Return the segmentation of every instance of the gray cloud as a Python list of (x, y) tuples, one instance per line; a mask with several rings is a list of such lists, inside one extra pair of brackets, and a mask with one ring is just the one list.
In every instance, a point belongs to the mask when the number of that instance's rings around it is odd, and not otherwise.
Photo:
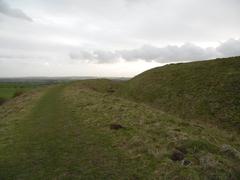
[(30, 17), (25, 14), (22, 10), (13, 8), (11, 7), (6, 3), (2, 0), (0, 0), (0, 13), (4, 14), (8, 16), (22, 19), (29, 21), (33, 21)]
[(179, 61), (184, 61), (205, 60), (219, 57), (240, 56), (240, 39), (231, 39), (221, 44), (216, 48), (211, 47), (205, 48), (195, 45), (191, 43), (186, 43), (181, 46), (168, 46), (160, 48), (155, 46), (145, 45), (140, 48), (129, 50), (125, 50), (112, 52), (108, 51), (86, 51), (82, 50), (79, 52), (71, 53), (70, 58), (72, 59), (94, 61), (92, 62), (102, 63), (117, 62), (117, 60), (122, 59), (126, 61), (132, 61), (143, 60), (148, 62), (151, 61), (162, 63), (167, 63)]
[(83, 50), (78, 52), (72, 53), (69, 54), (69, 57), (74, 60), (83, 60), (87, 62), (102, 63), (111, 63), (118, 62), (115, 60), (119, 58), (119, 54), (116, 52), (104, 51), (102, 50), (88, 51)]
[(69, 55), (71, 59), (76, 60), (80, 60), (78, 59), (85, 60), (93, 60), (95, 58), (92, 52), (84, 51), (80, 51), (77, 53), (70, 53)]
[(168, 46), (161, 48), (156, 47), (152, 46), (144, 46), (138, 49), (121, 51), (120, 52), (122, 58), (128, 61), (137, 60), (141, 59), (142, 60), (150, 61), (154, 61), (162, 63), (168, 63), (172, 61), (196, 60), (206, 59), (210, 59), (216, 57), (217, 53), (214, 48), (202, 48), (193, 44), (189, 43), (185, 43), (184, 45), (180, 46)]

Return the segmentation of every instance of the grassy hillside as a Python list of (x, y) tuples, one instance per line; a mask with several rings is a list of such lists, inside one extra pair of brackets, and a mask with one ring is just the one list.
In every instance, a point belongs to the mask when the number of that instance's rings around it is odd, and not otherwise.
[(240, 176), (240, 141), (238, 131), (232, 131), (216, 126), (217, 122), (225, 127), (239, 128), (239, 89), (240, 58), (235, 58), (171, 65), (153, 69), (143, 73), (129, 81), (113, 81), (104, 79), (79, 81), (38, 87), (24, 93), (3, 103), (0, 107), (0, 179), (112, 179), (187, 179), (191, 180), (208, 179), (229, 179), (238, 180)]
[[(91, 80), (62, 85), (56, 85), (31, 91), (9, 101), (0, 107), (0, 179), (128, 179), (202, 179), (206, 178), (221, 179), (237, 179), (240, 175), (240, 158), (237, 153), (240, 146), (240, 142), (235, 133), (222, 130), (202, 123), (190, 122), (167, 114), (141, 103), (137, 103), (115, 96), (112, 90), (116, 84), (106, 80)], [(121, 129), (111, 129), (112, 124), (122, 125)], [(94, 87), (95, 83), (99, 88)], [(225, 146), (229, 148), (224, 150)]]
[(166, 112), (177, 115), (182, 118), (204, 120), (226, 127), (233, 127), (239, 130), (240, 128), (240, 57), (235, 57), (233, 58), (220, 59), (214, 60), (197, 62), (174, 64), (152, 69), (141, 74), (135, 77), (126, 83), (121, 90), (120, 93), (126, 97), (141, 102), (145, 102)]

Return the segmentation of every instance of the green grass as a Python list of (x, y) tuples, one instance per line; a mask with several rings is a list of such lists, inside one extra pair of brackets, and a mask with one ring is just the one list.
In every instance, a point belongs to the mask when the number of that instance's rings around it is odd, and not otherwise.
[(16, 90), (15, 88), (1, 88), (0, 90), (0, 94), (1, 98), (6, 98), (7, 99), (11, 98), (14, 94)]
[(143, 175), (144, 170), (142, 168), (140, 173), (136, 173), (138, 165), (136, 161), (127, 159), (122, 151), (117, 149), (112, 146), (110, 136), (101, 133), (95, 128), (89, 128), (87, 124), (83, 123), (79, 117), (75, 116), (64, 101), (62, 94), (63, 86), (57, 86), (48, 91), (39, 101), (30, 114), (21, 119), (21, 123), (15, 124), (8, 133), (9, 139), (9, 143), (5, 144), (1, 149), (0, 176), (3, 179), (42, 179), (46, 178), (50, 179), (59, 178), (72, 178), (95, 179), (99, 177), (102, 179), (110, 179), (120, 177), (133, 177)]
[[(101, 87), (101, 92), (96, 91), (92, 86), (106, 80), (90, 80), (77, 82), (65, 85), (60, 85), (38, 89), (16, 98), (0, 108), (0, 179), (154, 179), (158, 178), (163, 179), (202, 179), (210, 177), (220, 179), (238, 178), (240, 170), (239, 160), (221, 153), (220, 148), (222, 144), (229, 144), (238, 149), (240, 146), (240, 142), (235, 133), (222, 130), (203, 123), (188, 122), (184, 120), (167, 114), (146, 105), (133, 102), (113, 95), (108, 89), (112, 82), (107, 83)], [(191, 165), (185, 167), (179, 162), (175, 162), (170, 159), (171, 151), (180, 146), (186, 148), (188, 152), (184, 158), (191, 161)], [(109, 128), (112, 123), (120, 124), (126, 128), (116, 131)], [(212, 158), (214, 163), (210, 168), (207, 162), (200, 163), (205, 157)]]
[[(240, 175), (240, 160), (238, 156), (221, 151), (221, 147), (226, 144), (239, 151), (240, 147), (239, 132), (232, 130), (219, 128), (216, 124), (216, 120), (207, 123), (200, 119), (196, 120), (193, 112), (196, 104), (202, 101), (203, 97), (207, 95), (205, 91), (196, 89), (203, 86), (199, 80), (208, 71), (202, 63), (206, 63), (207, 67), (211, 69), (216, 66), (220, 66), (219, 62), (211, 61), (167, 66), (162, 69), (153, 69), (127, 82), (104, 80), (91, 80), (79, 81), (71, 83), (54, 85), (36, 88), (12, 99), (0, 106), (0, 179), (105, 179), (194, 179), (238, 179)], [(234, 96), (238, 101), (235, 89), (239, 85), (231, 86), (232, 82), (238, 81), (238, 72), (234, 71), (238, 64), (234, 64), (235, 59), (229, 61), (221, 60), (221, 75), (217, 75), (213, 79), (204, 77), (208, 87), (206, 91), (221, 93), (212, 97), (223, 100), (226, 98), (223, 90), (227, 87), (229, 102), (232, 106), (236, 102), (230, 99)], [(158, 90), (165, 93), (166, 98), (175, 97), (173, 87), (186, 98), (189, 92), (199, 93), (199, 101), (194, 102), (187, 112), (185, 104), (182, 108), (177, 109), (180, 99), (187, 103), (191, 103), (182, 98), (173, 101), (171, 114), (179, 114), (178, 110), (184, 113), (189, 112), (194, 118), (192, 119), (188, 116), (180, 118), (161, 111), (164, 107), (155, 106), (155, 104), (145, 100), (153, 98)], [(190, 161), (190, 165), (183, 165), (183, 161), (171, 161), (172, 152), (183, 148), (185, 152), (184, 161)], [(116, 130), (109, 129), (112, 123), (122, 125), (124, 129)], [(233, 77), (227, 84), (229, 67), (232, 67)], [(215, 84), (215, 80), (221, 80), (223, 88), (218, 87), (218, 83), (211, 88), (210, 83)], [(236, 117), (234, 113), (229, 115), (230, 110), (226, 107), (224, 116)], [(196, 77), (188, 77), (189, 73), (193, 74), (198, 71)], [(178, 82), (183, 77), (187, 80), (182, 83)], [(163, 82), (162, 77), (172, 81)], [(164, 71), (164, 76), (159, 76), (159, 72)], [(168, 89), (169, 95), (161, 89)], [(177, 74), (182, 69), (187, 72)], [(187, 91), (184, 86), (188, 86), (191, 90)], [(204, 117), (208, 118), (209, 114), (205, 112)], [(227, 75), (224, 82), (221, 77)], [(220, 70), (211, 70), (216, 73)], [(165, 107), (170, 107), (170, 102)], [(149, 95), (145, 87), (150, 91)], [(180, 79), (175, 81), (176, 76)], [(229, 123), (233, 125), (230, 118)], [(204, 68), (199, 72), (200, 67)], [(130, 94), (134, 92), (139, 94)]]
[(17, 91), (18, 92), (25, 92), (32, 89), (33, 88), (37, 87), (39, 85), (28, 83), (0, 83), (0, 98), (9, 99), (11, 99)]
[(155, 107), (185, 119), (192, 119), (199, 120), (230, 128), (240, 129), (240, 57), (236, 57), (234, 58), (230, 58), (188, 63), (172, 64), (152, 69), (141, 74), (128, 81), (122, 88), (119, 93), (121, 95), (139, 102), (145, 102)]

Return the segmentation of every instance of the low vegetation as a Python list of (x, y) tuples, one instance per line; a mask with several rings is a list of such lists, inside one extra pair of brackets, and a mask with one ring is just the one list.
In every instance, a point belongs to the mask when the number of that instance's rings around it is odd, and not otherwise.
[(194, 119), (212, 123), (223, 127), (240, 129), (240, 57), (236, 57), (230, 58), (198, 62), (172, 64), (157, 68), (152, 69), (141, 74), (133, 78), (124, 85), (120, 91), (121, 95), (139, 102), (145, 102), (152, 106), (185, 119)]
[(6, 99), (2, 98), (0, 98), (0, 105), (3, 105), (6, 101)]
[[(191, 69), (184, 66), (198, 67), (192, 73), (196, 72), (202, 63), (219, 64), (214, 61), (207, 61), (187, 64), (171, 65), (158, 69), (151, 70), (129, 81), (93, 80), (87, 80), (36, 88), (21, 95), (0, 106), (0, 179), (190, 179), (230, 179), (237, 180), (240, 176), (240, 146), (239, 133), (236, 128), (230, 130), (216, 125), (220, 121), (209, 115), (207, 110), (205, 117), (209, 121), (201, 120), (202, 116), (195, 114), (195, 105), (202, 101), (192, 102), (193, 107), (189, 108), (190, 116), (183, 116), (188, 111), (186, 106), (169, 112), (170, 103), (166, 104), (166, 108), (154, 104), (154, 99), (163, 98), (163, 96), (157, 97), (158, 91), (167, 93), (163, 89), (168, 89), (169, 97), (165, 94), (167, 99), (171, 101), (171, 96), (175, 96), (174, 87), (178, 93), (182, 92), (184, 97), (190, 92), (194, 94), (198, 92), (200, 99), (208, 95), (203, 89), (198, 90), (192, 87), (194, 83), (199, 82), (195, 85), (199, 88), (203, 86), (199, 80), (200, 77), (191, 78), (191, 84), (186, 76)], [(234, 96), (238, 98), (235, 89), (230, 84), (238, 81), (236, 69), (237, 63), (232, 68), (232, 79), (229, 83), (225, 84), (230, 75), (226, 75), (222, 85), (230, 91), (229, 100)], [(176, 85), (175, 78), (181, 74), (172, 76), (179, 67), (184, 67), (187, 81), (182, 83), (189, 86), (189, 91), (185, 90), (180, 83)], [(214, 98), (220, 98), (224, 104), (226, 95), (214, 95), (213, 87), (220, 94), (218, 84), (205, 90), (213, 93)], [(167, 71), (166, 78), (173, 81), (161, 85), (163, 76), (159, 77), (159, 71)], [(236, 114), (238, 103), (229, 101), (234, 108), (224, 107), (224, 112), (228, 113), (235, 108)], [(225, 70), (220, 70), (224, 74), (230, 70), (227, 62), (223, 59)], [(174, 102), (178, 108), (180, 99), (176, 99)], [(225, 114), (229, 117), (237, 117), (234, 113), (231, 115)], [(151, 94), (147, 95), (144, 84)], [(231, 118), (228, 123), (233, 126), (233, 122)], [(219, 75), (214, 79), (222, 80)], [(236, 63), (231, 58), (229, 63)], [(210, 87), (210, 80), (205, 79)], [(182, 98), (185, 103), (191, 103)], [(201, 70), (202, 76), (207, 77)], [(147, 81), (151, 81), (151, 88)], [(168, 68), (172, 69), (170, 74)], [(165, 109), (168, 113), (161, 111)], [(183, 115), (178, 112), (182, 110)]]
[(23, 94), (25, 92), (18, 90), (14, 92), (16, 93), (13, 94), (13, 98), (17, 97)]
[(5, 82), (4, 83), (0, 83), (0, 98), (9, 99), (10, 99), (19, 95), (26, 91), (27, 91), (39, 86), (38, 84), (28, 83), (17, 83), (13, 82), (9, 83)]

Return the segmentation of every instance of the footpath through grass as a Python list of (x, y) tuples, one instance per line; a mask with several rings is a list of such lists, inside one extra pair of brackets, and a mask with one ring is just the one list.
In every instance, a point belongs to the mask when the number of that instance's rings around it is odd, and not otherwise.
[(64, 102), (62, 94), (63, 92), (64, 86), (56, 86), (48, 91), (40, 100), (36, 106), (35, 106), (30, 115), (23, 119), (11, 131), (11, 141), (2, 148), (0, 150), (0, 155), (1, 159), (0, 164), (0, 179), (64, 179), (68, 178), (85, 179), (111, 179), (125, 177), (134, 177), (134, 170), (130, 168), (132, 163), (127, 161), (122, 153), (117, 150), (113, 150), (108, 138), (103, 136), (99, 136), (98, 132), (93, 129), (84, 128), (80, 121), (76, 121), (74, 115), (68, 107), (68, 104)]
[[(189, 121), (172, 116), (144, 104), (138, 103), (113, 95), (114, 86), (109, 82), (100, 80), (81, 81), (63, 85), (50, 86), (16, 97), (0, 107), (0, 179), (91, 179), (169, 179), (237, 179), (240, 175), (239, 136), (235, 133), (222, 130), (208, 124)], [(174, 161), (172, 156), (177, 152), (181, 151), (183, 158)], [(110, 129), (110, 124), (119, 124), (125, 128), (117, 130)], [(227, 153), (222, 151), (222, 147), (230, 147), (235, 150)]]

